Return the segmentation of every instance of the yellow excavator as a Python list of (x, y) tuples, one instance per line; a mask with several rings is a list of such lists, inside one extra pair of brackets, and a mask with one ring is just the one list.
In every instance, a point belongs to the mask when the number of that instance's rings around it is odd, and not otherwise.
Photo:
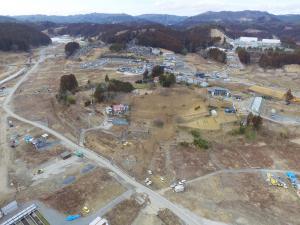
[(86, 206), (85, 205), (82, 209), (82, 216), (86, 216), (90, 213), (90, 209)]
[(280, 187), (287, 188), (287, 187), (286, 183), (281, 180), (280, 178), (276, 178), (275, 176), (270, 173), (267, 173), (267, 180), (269, 183), (269, 185)]

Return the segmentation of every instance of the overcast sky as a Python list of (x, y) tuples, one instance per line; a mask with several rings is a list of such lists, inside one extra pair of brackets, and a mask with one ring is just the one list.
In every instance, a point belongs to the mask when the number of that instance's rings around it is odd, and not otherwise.
[(148, 13), (163, 13), (181, 15), (190, 16), (209, 11), (215, 11), (230, 10), (234, 11), (243, 10), (262, 10), (277, 14), (300, 14), (300, 0), (219, 0), (1, 0), (0, 15), (21, 15), (36, 14), (59, 15), (65, 15), (96, 12), (103, 13), (125, 13), (133, 15), (136, 15)]

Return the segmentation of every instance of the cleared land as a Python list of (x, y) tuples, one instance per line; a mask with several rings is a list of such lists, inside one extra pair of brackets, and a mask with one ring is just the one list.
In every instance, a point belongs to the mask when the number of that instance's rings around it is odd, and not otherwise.
[(188, 208), (199, 215), (212, 219), (221, 221), (232, 224), (239, 224), (248, 225), (256, 224), (267, 225), (272, 224), (276, 225), (283, 224), (297, 224), (300, 218), (298, 212), (300, 208), (299, 199), (291, 186), (287, 189), (269, 186), (265, 180), (265, 176), (258, 174), (244, 174), (224, 174), (189, 184), (188, 191), (183, 195), (179, 195), (170, 191), (165, 195), (172, 200)]
[(141, 210), (141, 206), (133, 199), (129, 199), (124, 201), (118, 205), (105, 215), (105, 219), (106, 217), (108, 219), (110, 224), (113, 225), (131, 225), (134, 220), (137, 216), (140, 210)]
[(102, 207), (124, 191), (123, 187), (118, 183), (104, 170), (100, 169), (97, 169), (86, 175), (81, 177), (74, 183), (59, 190), (55, 192), (42, 197), (41, 200), (50, 206), (54, 208), (63, 213), (70, 214), (79, 214), (84, 206), (88, 206), (93, 212), (98, 209)]

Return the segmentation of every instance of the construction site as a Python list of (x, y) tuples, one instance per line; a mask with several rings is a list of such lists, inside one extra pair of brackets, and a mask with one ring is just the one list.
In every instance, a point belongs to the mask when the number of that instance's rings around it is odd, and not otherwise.
[[(298, 176), (300, 169), (299, 160), (300, 108), (296, 75), (300, 75), (297, 68), (289, 67), (279, 71), (260, 71), (252, 66), (241, 69), (212, 61), (197, 54), (180, 55), (167, 51), (138, 46), (132, 46), (120, 54), (113, 52), (103, 43), (91, 45), (83, 40), (77, 40), (84, 47), (71, 58), (66, 58), (64, 54), (64, 40), (68, 37), (58, 37), (51, 46), (33, 51), (30, 64), (27, 55), (12, 55), (7, 58), (0, 54), (0, 58), (17, 66), (13, 68), (0, 67), (1, 79), (11, 78), (2, 84), (8, 91), (0, 97), (2, 159), (0, 173), (5, 181), (0, 187), (0, 209), (16, 200), (18, 206), (0, 218), (0, 224), (41, 224), (45, 225), (94, 224), (102, 220), (111, 225), (152, 225), (215, 224), (297, 224), (300, 219), (297, 213), (300, 209)], [(158, 82), (137, 84), (145, 70), (164, 63), (174, 74), (197, 82), (178, 82), (168, 89)], [(95, 101), (94, 92), (100, 82), (105, 82), (106, 77), (132, 83), (136, 90), (126, 93), (116, 93), (113, 98), (100, 102)], [(61, 76), (74, 74), (78, 82), (78, 90), (74, 94), (75, 104), (65, 105), (57, 100)], [(247, 124), (248, 113), (261, 116), (263, 121), (258, 130)], [(14, 223), (6, 222), (33, 204), (34, 209)], [(292, 89), (293, 99), (287, 105), (286, 96), (288, 89)], [(284, 79), (291, 74), (295, 74), (294, 80)], [(278, 80), (271, 78), (278, 73)], [(207, 85), (201, 86), (204, 81)]]

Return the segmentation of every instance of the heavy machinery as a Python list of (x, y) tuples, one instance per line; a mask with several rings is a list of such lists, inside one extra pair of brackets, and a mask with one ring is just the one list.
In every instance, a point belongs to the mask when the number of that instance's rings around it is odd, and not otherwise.
[(82, 216), (86, 216), (90, 213), (90, 209), (86, 206), (85, 205), (82, 209)]
[(78, 150), (75, 152), (75, 154), (76, 156), (82, 158), (83, 158), (84, 155), (82, 151)]
[(287, 186), (285, 182), (279, 177), (277, 177), (271, 174), (272, 173), (267, 173), (267, 182), (269, 182), (269, 185), (280, 187), (287, 188)]

